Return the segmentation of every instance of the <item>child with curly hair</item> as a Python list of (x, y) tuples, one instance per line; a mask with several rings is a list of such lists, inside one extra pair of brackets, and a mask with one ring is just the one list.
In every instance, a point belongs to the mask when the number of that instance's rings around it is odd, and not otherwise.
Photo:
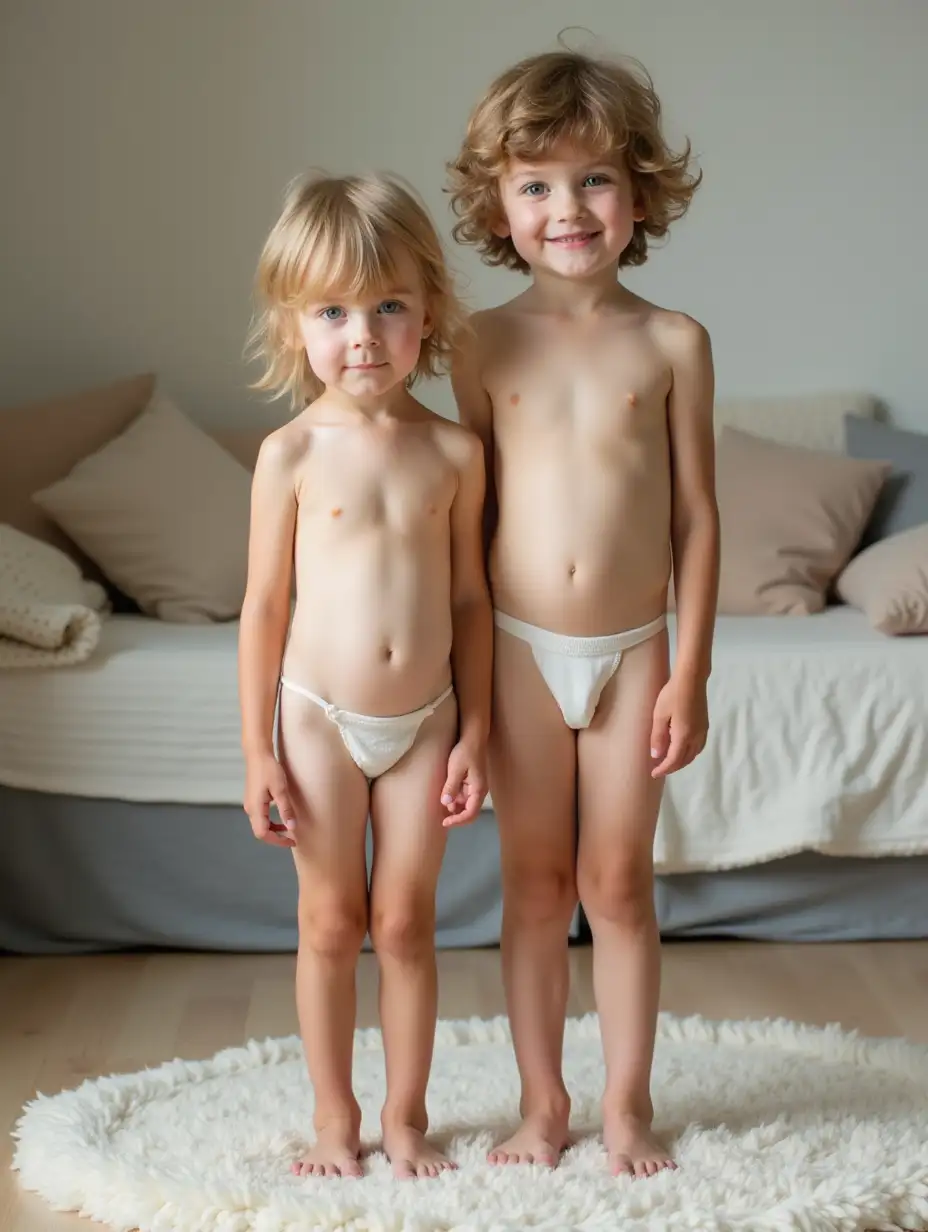
[[(664, 776), (690, 763), (708, 737), (707, 692), (718, 582), (718, 520), (714, 475), (712, 356), (707, 330), (688, 316), (650, 303), (621, 284), (619, 270), (646, 262), (650, 245), (686, 212), (701, 177), (691, 169), (690, 148), (674, 154), (662, 134), (659, 96), (641, 65), (560, 51), (528, 58), (499, 76), (472, 114), (460, 152), (450, 167), (456, 239), (476, 246), (485, 262), (529, 275), (529, 286), (512, 301), (475, 315), (451, 376), (463, 421), (483, 438), (488, 468), (485, 534), (496, 629), (489, 775), (501, 836), (504, 890), (503, 967), (515, 1051), (521, 1078), (521, 1127), (488, 1155), (491, 1163), (554, 1163), (568, 1142), (569, 1098), (562, 1076), (562, 1048), (568, 989), (567, 936), (579, 900), (592, 929), (594, 985), (605, 1057), (604, 1140), (611, 1172), (646, 1177), (675, 1164), (652, 1128), (651, 1074), (660, 982), (660, 944), (653, 903), (653, 844)], [(665, 613), (672, 567), (677, 605), (677, 646), (671, 671)]]

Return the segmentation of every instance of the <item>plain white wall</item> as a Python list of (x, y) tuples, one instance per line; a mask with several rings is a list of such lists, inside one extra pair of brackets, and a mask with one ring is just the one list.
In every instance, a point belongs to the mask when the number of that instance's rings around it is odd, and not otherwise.
[[(928, 251), (925, 227), (928, 3), (917, 0), (492, 0), (0, 0), (0, 405), (152, 368), (183, 407), (203, 421), (245, 423), (261, 406), (241, 357), (256, 258), (287, 181), (310, 164), (344, 172), (374, 166), (396, 170), (418, 185), (446, 234), (451, 231), (442, 168), (457, 146), (468, 110), (497, 70), (523, 55), (552, 47), (564, 25), (585, 26), (595, 37), (571, 34), (572, 42), (637, 55), (649, 68), (663, 97), (671, 135), (689, 134), (706, 177), (689, 213), (631, 284), (660, 302), (694, 313), (712, 332), (721, 395), (861, 387), (881, 395), (896, 420), (928, 429), (924, 376)], [(521, 289), (520, 276), (483, 269), (469, 250), (452, 253), (471, 304), (495, 303)], [(446, 385), (423, 387), (423, 400), (446, 413), (453, 406)]]

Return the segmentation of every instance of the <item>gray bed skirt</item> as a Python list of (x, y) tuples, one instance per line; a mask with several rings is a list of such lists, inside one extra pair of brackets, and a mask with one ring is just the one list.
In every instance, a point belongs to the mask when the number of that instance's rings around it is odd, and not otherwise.
[[(240, 807), (133, 803), (62, 796), (0, 787), (0, 950), (26, 954), (84, 953), (144, 947), (257, 952), (296, 950), (296, 880), (288, 852), (256, 843)], [(747, 869), (657, 878), (656, 903), (662, 933), (668, 937), (739, 937), (770, 940), (819, 941), (928, 937), (928, 857), (878, 860), (835, 859), (810, 853)], [(438, 892), (437, 939), (441, 948), (495, 945), (499, 940), (502, 914), (498, 839), (493, 814), (483, 814), (473, 826), (451, 832)]]

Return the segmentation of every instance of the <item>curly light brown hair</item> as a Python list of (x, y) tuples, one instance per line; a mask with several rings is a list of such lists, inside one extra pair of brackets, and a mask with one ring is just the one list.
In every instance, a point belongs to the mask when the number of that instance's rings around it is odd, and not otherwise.
[(438, 234), (426, 208), (406, 183), (392, 175), (341, 176), (309, 175), (294, 182), (286, 194), (284, 206), (263, 247), (256, 275), (256, 296), (259, 308), (249, 336), (248, 355), (263, 361), (265, 370), (253, 388), (271, 391), (276, 398), (289, 394), (294, 409), (300, 409), (324, 390), (309, 364), (299, 327), (299, 316), (308, 304), (336, 295), (359, 296), (385, 288), (395, 273), (397, 251), (406, 250), (414, 260), (424, 291), (431, 330), (422, 343), (419, 361), (408, 382), (446, 372), (464, 319)]
[(661, 105), (650, 76), (640, 63), (630, 58), (613, 61), (567, 50), (540, 54), (523, 60), (500, 75), (471, 114), (459, 155), (448, 165), (452, 209), (459, 219), (451, 231), (458, 242), (474, 244), (487, 264), (527, 272), (529, 268), (509, 238), (493, 233), (503, 216), (498, 186), (500, 176), (509, 161), (545, 158), (562, 139), (609, 161), (623, 161), (630, 175), (635, 199), (644, 212), (644, 220), (635, 222), (633, 238), (621, 256), (620, 266), (639, 266), (647, 260), (649, 240), (665, 237), (671, 223), (685, 213), (703, 175), (691, 170), (691, 143), (678, 154), (670, 150), (661, 130)]

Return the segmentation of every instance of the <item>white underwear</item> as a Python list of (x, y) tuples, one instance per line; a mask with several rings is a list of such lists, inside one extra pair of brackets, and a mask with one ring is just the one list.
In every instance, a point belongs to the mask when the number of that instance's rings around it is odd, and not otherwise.
[(594, 637), (573, 637), (552, 632), (513, 618), (498, 610), (494, 612), (495, 626), (528, 644), (541, 674), (560, 709), (568, 727), (576, 730), (588, 727), (595, 713), (603, 689), (619, 667), (623, 652), (657, 635), (666, 627), (666, 616), (662, 615), (644, 626), (613, 635)]
[(370, 781), (391, 769), (413, 745), (423, 722), (451, 695), (454, 686), (450, 686), (432, 702), (414, 712), (393, 716), (369, 716), (342, 710), (295, 682), (281, 676), (282, 686), (319, 706), (331, 722), (335, 724), (348, 751), (356, 765)]

